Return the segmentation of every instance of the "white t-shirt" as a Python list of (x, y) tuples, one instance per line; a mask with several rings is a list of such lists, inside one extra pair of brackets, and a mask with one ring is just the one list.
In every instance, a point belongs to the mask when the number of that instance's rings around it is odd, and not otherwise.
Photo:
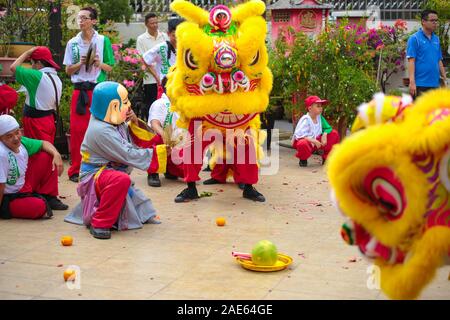
[(18, 193), (25, 183), (25, 174), (27, 169), (29, 156), (38, 152), (42, 146), (42, 141), (28, 138), (22, 136), (22, 143), (19, 148), (19, 152), (15, 153), (7, 147), (0, 141), (0, 183), (5, 183), (5, 189), (4, 193), (7, 194)]
[[(67, 42), (63, 63), (66, 66), (75, 64), (79, 62), (82, 56), (86, 56), (91, 43), (96, 42), (96, 53), (99, 57), (100, 61), (104, 61), (103, 57), (104, 47), (104, 36), (100, 35), (95, 31), (90, 43), (87, 43), (82, 39), (81, 32)], [(86, 65), (82, 65), (80, 69), (76, 73), (72, 74), (71, 79), (72, 83), (83, 82), (87, 82), (87, 81), (95, 83), (98, 82), (97, 80), (101, 73), (101, 69), (92, 65), (89, 71), (90, 72), (86, 72)]]
[[(168, 40), (166, 35), (163, 33), (159, 31), (158, 32), (156, 37), (151, 36), (148, 32), (147, 30), (146, 32), (137, 37), (136, 48), (139, 51), (140, 55), (144, 55), (144, 54), (155, 46), (159, 44), (163, 43)], [(145, 77), (143, 81), (144, 84), (152, 84), (156, 83), (156, 81), (154, 77), (149, 72), (145, 72)], [(155, 64), (152, 66), (156, 68)]]
[(49, 75), (46, 73), (50, 73), (55, 83), (59, 103), (61, 98), (62, 88), (62, 83), (55, 69), (50, 67), (46, 67), (39, 70), (18, 66), (16, 70), (16, 80), (25, 87), (26, 97), (25, 103), (32, 108), (43, 111), (56, 110), (56, 102), (55, 89)]
[(166, 94), (162, 94), (161, 98), (155, 101), (151, 106), (149, 111), (148, 124), (151, 128), (151, 121), (156, 120), (160, 121), (161, 125), (163, 128), (170, 124), (172, 125), (173, 129), (176, 129), (176, 122), (178, 118), (178, 114), (175, 112), (170, 112), (170, 106), (171, 104), (169, 99)]
[(310, 113), (308, 113), (301, 117), (302, 118), (298, 121), (294, 134), (293, 139), (299, 139), (308, 137), (311, 138), (316, 138), (322, 134), (322, 127), (321, 118), (319, 115), (316, 120), (317, 122), (318, 123), (314, 123), (312, 119), (309, 114)]
[(155, 72), (159, 73), (160, 81), (167, 75), (171, 66), (175, 64), (176, 60), (176, 53), (172, 52), (170, 53), (170, 57), (168, 60), (167, 58), (169, 55), (168, 53), (169, 49), (166, 41), (155, 46), (143, 54), (143, 58), (145, 62), (149, 65), (155, 65)]

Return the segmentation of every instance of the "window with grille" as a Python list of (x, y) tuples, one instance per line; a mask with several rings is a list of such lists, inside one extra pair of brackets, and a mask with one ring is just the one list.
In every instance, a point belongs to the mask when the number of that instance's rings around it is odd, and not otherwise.
[(334, 5), (335, 10), (365, 10), (371, 6), (377, 6), (381, 9), (398, 9), (396, 10), (405, 9), (420, 9), (426, 0), (336, 0), (328, 2)]
[(421, 9), (426, 0), (337, 0), (328, 2), (334, 4), (334, 10), (366, 10), (372, 6), (378, 6), (381, 11), (381, 18), (384, 20), (409, 19), (414, 19)]
[(272, 13), (274, 22), (289, 22), (290, 20), (290, 13), (286, 11), (283, 11), (279, 12), (274, 12)]

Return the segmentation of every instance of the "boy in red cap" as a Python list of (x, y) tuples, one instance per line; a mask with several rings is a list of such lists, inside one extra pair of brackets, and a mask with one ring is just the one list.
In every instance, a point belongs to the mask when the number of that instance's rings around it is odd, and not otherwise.
[[(24, 136), (29, 138), (47, 141), (53, 145), (56, 133), (55, 118), (56, 105), (59, 104), (62, 92), (62, 83), (56, 72), (60, 68), (53, 59), (50, 50), (46, 47), (41, 46), (39, 47), (34, 47), (25, 52), (11, 65), (10, 69), (15, 75), (16, 81), (26, 88), (26, 96), (25, 105), (23, 109), (23, 124)], [(48, 202), (53, 210), (64, 210), (69, 209), (67, 205), (62, 203), (56, 196), (49, 196)], [(27, 60), (31, 60), (32, 68), (27, 68), (20, 65)], [(56, 185), (52, 186), (58, 191), (57, 179), (50, 181)]]
[(307, 159), (311, 156), (314, 151), (319, 151), (322, 155), (322, 165), (325, 161), (334, 144), (338, 143), (340, 139), (339, 135), (335, 129), (334, 131), (322, 115), (323, 106), (329, 102), (316, 96), (310, 96), (305, 99), (305, 106), (308, 111), (298, 122), (293, 137), (293, 147), (297, 150), (296, 157), (300, 159), (299, 164), (302, 168), (307, 166)]
[[(53, 60), (50, 50), (46, 47), (34, 47), (25, 52), (11, 65), (10, 69), (15, 75), (16, 81), (26, 88), (26, 99), (23, 111), (23, 123), (24, 135), (30, 138), (47, 141), (53, 144), (56, 131), (54, 114), (56, 109), (56, 105), (60, 100), (62, 89), (62, 83), (57, 74), (59, 67)], [(21, 66), (26, 60), (31, 60), (32, 65), (32, 69)]]

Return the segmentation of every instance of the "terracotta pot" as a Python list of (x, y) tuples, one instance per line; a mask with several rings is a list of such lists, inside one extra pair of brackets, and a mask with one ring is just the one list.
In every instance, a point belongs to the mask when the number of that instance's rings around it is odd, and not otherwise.
[(33, 43), (23, 42), (14, 42), (9, 45), (9, 50), (6, 45), (0, 46), (0, 56), (4, 56), (7, 55), (5, 51), (9, 51), (8, 52), (7, 56), (10, 57), (17, 58), (23, 53), (35, 46)]
[(10, 71), (10, 67), (16, 59), (17, 58), (4, 57), (0, 57), (0, 62), (1, 68), (0, 73), (0, 77), (12, 77), (13, 75), (14, 74)]
[(17, 58), (25, 52), (35, 46), (33, 43), (29, 43), (25, 42), (21, 43), (17, 42), (18, 43), (11, 43), (11, 44), (8, 56)]

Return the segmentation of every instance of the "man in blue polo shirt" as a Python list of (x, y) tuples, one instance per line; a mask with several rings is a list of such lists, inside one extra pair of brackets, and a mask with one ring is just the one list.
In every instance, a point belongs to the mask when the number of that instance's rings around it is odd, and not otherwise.
[(427, 90), (438, 88), (440, 84), (440, 78), (442, 78), (445, 85), (446, 77), (445, 71), (442, 59), (442, 53), (439, 38), (434, 32), (438, 26), (438, 15), (436, 11), (430, 10), (424, 10), (421, 14), (421, 20), (422, 28), (408, 39), (407, 50), (407, 56), (409, 64), (410, 94), (415, 98)]

